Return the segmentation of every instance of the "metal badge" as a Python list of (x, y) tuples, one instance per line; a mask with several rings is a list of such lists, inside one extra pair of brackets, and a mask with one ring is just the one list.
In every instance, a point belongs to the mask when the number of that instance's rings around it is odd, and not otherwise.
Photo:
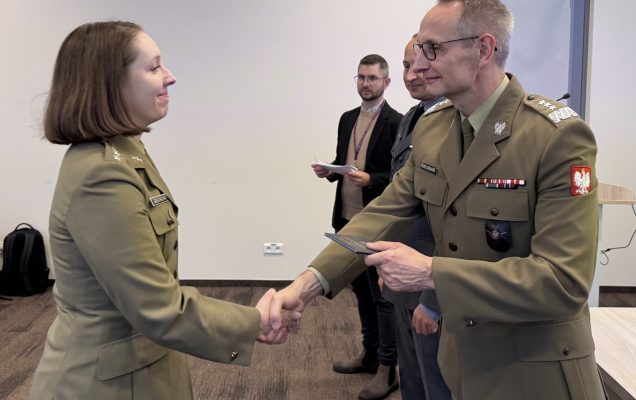
[(485, 223), (485, 230), (486, 240), (489, 246), (494, 250), (500, 252), (506, 252), (511, 248), (513, 243), (512, 239), (511, 226), (510, 222), (506, 221), (486, 220)]
[(161, 194), (150, 198), (150, 202), (153, 208), (164, 202), (168, 201), (168, 199), (166, 195), (165, 194)]
[(424, 162), (422, 162), (420, 167), (424, 170), (434, 174), (438, 173), (437, 172), (437, 167), (434, 166), (426, 163)]
[(497, 136), (501, 136), (506, 126), (506, 122), (504, 121), (499, 121), (495, 123), (494, 130), (494, 134)]
[(113, 154), (113, 158), (118, 161), (121, 161), (122, 159), (121, 154), (113, 145), (112, 150)]

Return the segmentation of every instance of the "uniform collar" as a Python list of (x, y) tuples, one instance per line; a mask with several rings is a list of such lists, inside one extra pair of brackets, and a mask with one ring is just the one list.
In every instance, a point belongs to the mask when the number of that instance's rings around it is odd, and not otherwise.
[[(468, 118), (474, 130), (475, 134), (479, 131), (484, 122), (493, 109), (495, 104), (509, 84), (510, 80), (505, 73), (503, 78), (499, 85), (493, 93), (487, 98), (485, 102), (480, 105)], [(461, 122), (467, 117), (461, 114)]]

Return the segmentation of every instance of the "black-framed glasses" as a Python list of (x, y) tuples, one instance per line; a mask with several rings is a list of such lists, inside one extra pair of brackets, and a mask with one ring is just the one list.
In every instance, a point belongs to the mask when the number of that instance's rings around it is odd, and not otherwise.
[(384, 77), (380, 77), (373, 75), (368, 76), (360, 75), (360, 74), (353, 77), (353, 78), (355, 82), (361, 84), (365, 82), (366, 81), (370, 83), (370, 84), (374, 84), (382, 80), (387, 79)]
[(455, 42), (467, 40), (471, 40), (479, 38), (479, 36), (471, 36), (468, 37), (451, 40), (435, 43), (422, 43), (422, 44), (415, 42), (413, 46), (415, 54), (418, 55), (422, 52), (427, 60), (432, 61), (436, 59), (436, 49), (440, 49), (440, 45)]

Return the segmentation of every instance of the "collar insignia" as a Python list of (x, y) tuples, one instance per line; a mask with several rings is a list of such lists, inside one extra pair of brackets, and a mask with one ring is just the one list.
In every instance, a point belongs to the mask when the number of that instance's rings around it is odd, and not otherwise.
[(506, 122), (502, 121), (499, 121), (495, 123), (494, 130), (494, 134), (497, 136), (501, 136), (506, 126)]

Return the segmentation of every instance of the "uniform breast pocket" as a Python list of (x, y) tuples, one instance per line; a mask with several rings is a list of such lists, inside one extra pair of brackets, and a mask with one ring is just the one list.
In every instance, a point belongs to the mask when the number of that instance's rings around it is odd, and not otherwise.
[(167, 261), (175, 251), (177, 246), (177, 233), (178, 219), (170, 201), (166, 201), (148, 210), (149, 218), (163, 252), (164, 257)]
[(466, 208), (468, 217), (475, 218), (483, 220), (483, 229), (485, 241), (491, 249), (500, 254), (508, 252), (513, 248), (516, 238), (514, 233), (515, 227), (529, 220), (529, 203), (527, 191), (523, 191), (503, 189), (488, 189), (484, 188), (472, 191), (468, 194)]
[(429, 172), (424, 171), (420, 169), (416, 169), (414, 179), (414, 194), (425, 203), (431, 204), (440, 207), (443, 205), (446, 196), (448, 185), (447, 181), (443, 178), (436, 176)]

